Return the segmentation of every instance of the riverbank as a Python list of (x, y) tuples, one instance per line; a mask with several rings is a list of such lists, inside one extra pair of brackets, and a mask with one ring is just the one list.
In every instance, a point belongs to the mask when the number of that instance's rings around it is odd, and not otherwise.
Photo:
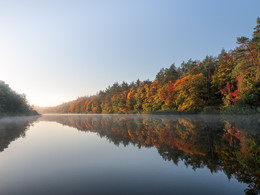
[(87, 113), (75, 113), (71, 112), (65, 113), (39, 113), (42, 114), (60, 115), (67, 114), (78, 115), (82, 114), (83, 115), (87, 114), (92, 115), (92, 114), (99, 115), (105, 114), (106, 115), (199, 115), (204, 114), (217, 115), (260, 115), (260, 108), (253, 109), (245, 108), (237, 109), (233, 108), (220, 111), (222, 110), (212, 109), (205, 109), (201, 111), (184, 111), (170, 110), (150, 111), (135, 112), (123, 113), (91, 113), (93, 112)]
[(0, 118), (4, 117), (8, 117), (23, 116), (38, 116), (42, 115), (37, 112), (38, 111), (33, 110), (32, 111), (24, 113), (0, 113)]

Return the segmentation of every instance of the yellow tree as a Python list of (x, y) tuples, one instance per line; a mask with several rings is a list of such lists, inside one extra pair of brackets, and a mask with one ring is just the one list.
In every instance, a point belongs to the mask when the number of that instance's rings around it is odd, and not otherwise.
[(198, 111), (202, 109), (206, 104), (206, 100), (205, 102), (206, 97), (206, 93), (207, 91), (205, 82), (206, 80), (205, 75), (204, 77), (202, 73), (194, 75), (187, 75), (178, 80), (168, 88), (169, 91), (171, 95), (171, 96), (175, 97), (173, 99), (179, 111)]

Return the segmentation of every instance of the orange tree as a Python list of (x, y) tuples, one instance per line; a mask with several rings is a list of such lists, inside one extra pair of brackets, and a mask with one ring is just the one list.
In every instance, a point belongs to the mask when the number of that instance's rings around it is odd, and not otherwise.
[(172, 83), (168, 89), (170, 93), (170, 95), (174, 97), (173, 100), (175, 103), (179, 111), (200, 111), (206, 104), (206, 100), (205, 102), (206, 97), (206, 93), (207, 91), (205, 81), (206, 83), (206, 80), (205, 75), (204, 77), (202, 73), (194, 75), (187, 75), (177, 80), (173, 85)]

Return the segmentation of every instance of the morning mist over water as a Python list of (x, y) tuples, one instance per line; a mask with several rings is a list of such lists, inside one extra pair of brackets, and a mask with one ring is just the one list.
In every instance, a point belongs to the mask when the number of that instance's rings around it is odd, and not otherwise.
[(115, 195), (157, 194), (196, 195), (260, 195), (260, 0), (213, 1), (197, 0), (152, 0), (124, 0), (75, 0), (0, 0), (0, 195), (76, 195), (80, 194)]
[(246, 192), (257, 193), (259, 189), (259, 143), (260, 139), (259, 130), (259, 117), (253, 116), (232, 116), (204, 115), (163, 116), (135, 115), (44, 115), (37, 117), (14, 117), (0, 119), (0, 160), (1, 179), (0, 186), (0, 194), (87, 194), (110, 194), (114, 193), (133, 194), (139, 193), (146, 194), (184, 194), (242, 194)]

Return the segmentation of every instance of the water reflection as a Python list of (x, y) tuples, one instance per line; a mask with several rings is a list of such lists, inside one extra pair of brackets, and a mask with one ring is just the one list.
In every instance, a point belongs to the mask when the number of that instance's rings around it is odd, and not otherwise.
[(50, 115), (46, 115), (39, 120), (54, 121), (58, 123), (76, 128), (80, 131), (88, 131), (97, 133), (100, 137), (104, 137), (116, 145), (122, 144), (125, 146), (132, 144), (139, 147), (156, 147), (163, 159), (177, 164), (180, 160), (184, 162), (186, 166), (191, 166), (194, 170), (207, 167), (212, 173), (220, 171), (224, 172), (228, 178), (234, 177), (240, 182), (248, 184), (248, 188), (244, 190), (248, 194), (255, 194), (259, 193), (260, 175), (259, 167), (260, 157), (260, 147), (259, 149), (260, 138), (259, 133), (260, 121), (258, 117), (233, 116), (183, 116), (179, 117), (173, 116), (131, 116), (119, 115), (115, 116), (105, 115), (66, 115), (60, 116)]
[(4, 151), (8, 147), (10, 143), (20, 137), (25, 137), (25, 133), (28, 128), (33, 124), (33, 122), (37, 120), (38, 116), (31, 116), (29, 117), (8, 117), (0, 118), (0, 152)]
[(122, 145), (126, 146), (130, 144), (140, 148), (145, 147), (155, 147), (162, 158), (167, 161), (171, 161), (177, 165), (181, 160), (187, 166), (192, 167), (194, 171), (201, 168), (207, 168), (213, 173), (221, 171), (225, 173), (228, 178), (235, 178), (240, 182), (245, 183), (249, 186), (244, 190), (248, 194), (255, 194), (259, 193), (260, 181), (260, 173), (259, 169), (260, 155), (260, 121), (259, 117), (253, 116), (234, 116), (185, 116), (155, 116), (117, 115), (45, 115), (37, 119), (37, 117), (24, 117), (4, 118), (0, 119), (0, 151), (2, 152), (9, 144), (20, 136), (24, 136), (27, 129), (36, 121), (51, 121), (75, 128), (80, 131), (93, 132), (103, 138), (105, 138), (116, 145)]

